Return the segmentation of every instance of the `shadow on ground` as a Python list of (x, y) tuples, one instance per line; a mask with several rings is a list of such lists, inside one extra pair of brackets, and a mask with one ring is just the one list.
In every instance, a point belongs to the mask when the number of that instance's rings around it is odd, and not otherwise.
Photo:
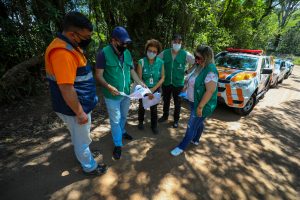
[[(138, 131), (136, 127), (137, 118), (136, 105), (133, 104), (129, 116), (127, 130), (135, 137), (133, 141), (125, 142), (122, 159), (116, 162), (111, 159), (112, 145), (110, 131), (105, 110), (99, 104), (93, 115), (93, 142), (90, 148), (100, 150), (103, 156), (97, 159), (109, 164), (110, 168), (106, 174), (100, 177), (87, 177), (81, 174), (80, 168), (74, 157), (73, 150), (67, 130), (49, 109), (49, 102), (43, 101), (31, 107), (32, 113), (39, 111), (47, 112), (46, 116), (36, 114), (32, 127), (28, 126), (27, 134), (14, 130), (23, 137), (7, 137), (12, 135), (8, 126), (1, 127), (1, 151), (8, 150), (9, 154), (1, 153), (1, 177), (0, 181), (1, 199), (131, 199), (250, 199), (299, 199), (300, 183), (300, 129), (299, 125), (300, 117), (300, 100), (293, 100), (284, 103), (280, 108), (270, 106), (256, 111), (255, 115), (241, 118), (222, 106), (218, 108), (214, 115), (206, 121), (206, 129), (199, 146), (192, 146), (181, 156), (175, 158), (170, 156), (169, 151), (179, 143), (185, 132), (185, 127), (189, 114), (187, 107), (183, 106), (181, 123), (178, 130), (171, 128), (171, 116), (169, 122), (160, 125), (160, 135), (153, 135), (149, 128), (150, 121), (146, 121), (146, 130)], [(14, 122), (19, 122), (31, 116), (30, 114), (19, 114)], [(34, 133), (38, 125), (44, 127)], [(160, 115), (162, 110), (160, 104), (159, 109)]]

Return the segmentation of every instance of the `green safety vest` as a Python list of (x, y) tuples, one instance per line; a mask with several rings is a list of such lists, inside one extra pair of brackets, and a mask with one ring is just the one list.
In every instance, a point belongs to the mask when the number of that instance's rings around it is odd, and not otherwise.
[[(147, 86), (147, 87), (152, 88), (158, 83), (161, 78), (161, 71), (163, 63), (164, 63), (162, 59), (158, 57), (156, 57), (153, 63), (154, 64), (150, 64), (148, 59), (149, 58), (145, 57), (141, 59), (140, 58), (139, 63), (142, 68), (142, 79)], [(152, 82), (151, 80), (152, 78)]]
[(171, 48), (169, 49), (164, 50), (163, 55), (164, 64), (165, 70), (165, 79), (163, 85), (165, 86), (172, 85), (176, 87), (180, 87), (184, 85), (184, 78), (186, 63), (186, 59), (187, 53), (185, 50), (181, 49), (179, 51), (174, 60), (173, 61), (172, 54), (172, 50)]
[[(197, 108), (206, 90), (205, 83), (205, 79), (208, 73), (211, 72), (212, 72), (218, 75), (218, 72), (215, 65), (211, 63), (202, 70), (201, 72), (197, 77), (195, 81), (194, 90), (194, 103), (196, 115), (197, 115)], [(216, 86), (216, 89), (213, 94), (209, 101), (207, 102), (203, 108), (202, 115), (204, 117), (210, 116), (213, 112), (217, 105), (217, 98), (218, 90)]]
[[(109, 45), (105, 47), (104, 46), (103, 51), (105, 56), (106, 64), (104, 69), (103, 76), (106, 82), (111, 85), (115, 87), (119, 92), (123, 92), (129, 95), (130, 93), (130, 86), (131, 82), (130, 75), (130, 71), (133, 64), (131, 54), (128, 49), (124, 51), (124, 61), (122, 65), (118, 57), (115, 53), (111, 45)], [(102, 89), (103, 93), (106, 98), (115, 99), (119, 99), (122, 97), (121, 95), (115, 96), (112, 95), (107, 88), (103, 87)]]

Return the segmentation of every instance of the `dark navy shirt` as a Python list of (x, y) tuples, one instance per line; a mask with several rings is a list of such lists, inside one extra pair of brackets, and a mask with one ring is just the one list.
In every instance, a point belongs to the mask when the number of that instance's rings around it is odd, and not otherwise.
[[(96, 68), (99, 69), (105, 69), (106, 63), (105, 55), (103, 50), (102, 50), (97, 54), (96, 61)], [(122, 65), (124, 61), (124, 54), (123, 54), (119, 56), (118, 55), (119, 60), (121, 63)], [(111, 45), (110, 43), (110, 45), (112, 48), (115, 54), (117, 55), (116, 51), (115, 50)], [(131, 69), (133, 69), (133, 66), (131, 66)]]

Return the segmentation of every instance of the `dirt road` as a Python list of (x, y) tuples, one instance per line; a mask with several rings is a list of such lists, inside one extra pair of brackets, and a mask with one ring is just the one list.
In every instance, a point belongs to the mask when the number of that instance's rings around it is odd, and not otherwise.
[(138, 131), (137, 126), (137, 113), (135, 105), (132, 106), (129, 117), (127, 130), (134, 136), (134, 140), (130, 142), (125, 142), (122, 160), (113, 162), (111, 155), (113, 147), (107, 117), (103, 115), (103, 108), (97, 107), (93, 114), (93, 127), (92, 136), (94, 141), (90, 147), (94, 150), (100, 150), (103, 156), (96, 158), (107, 163), (110, 167), (107, 173), (100, 177), (87, 177), (81, 174), (80, 168), (74, 157), (69, 135), (66, 129), (51, 110), (47, 96), (43, 96), (33, 99), (29, 99), (1, 110), (1, 136), (0, 153), (1, 159), (0, 199), (28, 199), (32, 200), (51, 199), (105, 199), (109, 200), (122, 199), (138, 200), (147, 199), (185, 199), (189, 200), (200, 199), (300, 199), (300, 66), (295, 66), (294, 73), (276, 89), (271, 89), (259, 103), (250, 115), (246, 117), (240, 117), (227, 107), (219, 106), (213, 116), (206, 121), (206, 128), (199, 146), (192, 146), (181, 156), (174, 158), (169, 153), (172, 148), (177, 145), (184, 135), (189, 112), (186, 104), (182, 110), (181, 123), (178, 129), (171, 128), (171, 121), (160, 125), (160, 134), (156, 136), (151, 133), (148, 119), (145, 131)]

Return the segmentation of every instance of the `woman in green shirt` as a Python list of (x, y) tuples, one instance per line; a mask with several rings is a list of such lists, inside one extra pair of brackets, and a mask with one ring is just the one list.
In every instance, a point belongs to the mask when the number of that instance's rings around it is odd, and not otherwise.
[[(160, 42), (154, 39), (152, 39), (147, 41), (145, 48), (146, 56), (139, 60), (137, 70), (138, 75), (149, 89), (151, 90), (152, 94), (148, 94), (148, 99), (154, 99), (153, 93), (158, 92), (164, 80), (164, 63), (162, 59), (156, 56), (159, 54), (162, 48)], [(151, 128), (154, 134), (158, 134), (157, 121), (157, 105), (150, 106), (151, 114)], [(139, 106), (138, 117), (139, 123), (138, 127), (140, 130), (144, 129), (144, 125), (143, 125), (145, 110), (143, 106), (142, 100), (140, 98), (139, 102)]]
[(208, 46), (201, 45), (197, 47), (195, 54), (195, 62), (197, 63), (197, 67), (194, 73), (197, 73), (193, 76), (192, 74), (187, 81), (189, 86), (187, 87), (191, 110), (190, 118), (188, 124), (185, 136), (179, 145), (171, 151), (172, 156), (177, 156), (181, 154), (191, 142), (196, 145), (199, 145), (199, 141), (204, 128), (204, 122), (205, 118), (211, 115), (216, 107), (217, 103), (217, 94), (218, 72), (214, 63), (213, 54), (213, 50)]

